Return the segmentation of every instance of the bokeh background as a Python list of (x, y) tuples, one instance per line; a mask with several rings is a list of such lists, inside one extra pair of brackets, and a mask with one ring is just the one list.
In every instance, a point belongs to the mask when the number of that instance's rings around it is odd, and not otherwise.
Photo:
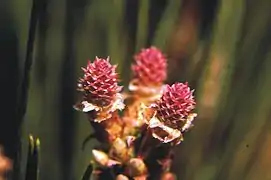
[[(85, 66), (88, 59), (93, 60), (95, 56), (105, 57), (110, 56), (112, 63), (117, 63), (119, 72), (123, 80), (122, 84), (127, 85), (130, 77), (130, 66), (134, 54), (142, 48), (153, 45), (158, 47), (167, 55), (169, 63), (168, 72), (168, 83), (179, 81), (187, 81), (196, 91), (198, 117), (192, 130), (185, 134), (185, 141), (176, 148), (177, 155), (173, 168), (180, 180), (271, 180), (271, 63), (271, 0), (122, 0), (40, 0), (40, 16), (35, 35), (32, 67), (26, 69), (30, 74), (30, 82), (28, 87), (21, 86), (24, 76), (25, 60), (32, 0), (0, 0), (0, 136), (0, 142), (5, 148), (6, 154), (15, 161), (14, 178), (24, 177), (27, 149), (28, 133), (39, 137), (41, 141), (40, 158), (40, 180), (75, 180), (80, 178), (91, 158), (91, 148), (94, 142), (88, 144), (84, 151), (80, 148), (84, 139), (92, 130), (84, 116), (73, 110), (72, 106), (76, 101), (76, 82), (81, 73), (80, 67)], [(28, 96), (24, 93), (27, 89)]]

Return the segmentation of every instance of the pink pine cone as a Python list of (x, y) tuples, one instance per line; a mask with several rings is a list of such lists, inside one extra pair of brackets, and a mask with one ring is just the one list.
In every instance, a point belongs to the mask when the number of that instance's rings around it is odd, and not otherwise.
[(167, 64), (166, 59), (160, 50), (155, 47), (151, 47), (146, 49), (142, 49), (141, 52), (136, 55), (135, 54), (134, 60), (135, 58), (135, 63), (136, 64), (132, 65), (132, 70), (134, 75), (134, 79), (136, 79), (141, 83), (146, 86), (151, 85), (159, 85), (163, 83), (167, 76)]
[(84, 77), (80, 79), (79, 78), (78, 86), (78, 90), (83, 92), (84, 96), (83, 100), (87, 102), (101, 107), (110, 105), (113, 102), (116, 95), (118, 93), (121, 91), (122, 87), (118, 85), (118, 75), (116, 72), (116, 66), (111, 65), (109, 62), (109, 58), (105, 59), (99, 58), (97, 56), (93, 63), (89, 61), (86, 68), (81, 68), (84, 72)]
[(140, 117), (144, 119), (149, 128), (151, 132), (153, 137), (159, 140), (164, 143), (171, 143), (172, 145), (176, 145), (183, 141), (183, 133), (185, 132), (193, 126), (192, 122), (197, 115), (196, 113), (192, 113), (192, 111), (195, 107), (196, 102), (195, 102), (193, 94), (193, 90), (190, 89), (187, 83), (176, 83), (171, 86), (167, 84), (164, 88), (161, 98), (154, 103), (149, 107), (147, 107)]
[(196, 103), (194, 99), (193, 92), (189, 87), (187, 83), (183, 84), (184, 83), (176, 83), (171, 86), (167, 85), (166, 85), (163, 93), (161, 99), (157, 101), (155, 105), (154, 105), (157, 110), (157, 115), (158, 119), (168, 126), (172, 128), (178, 128), (183, 125), (183, 121), (185, 121), (187, 117), (191, 112), (194, 108)]

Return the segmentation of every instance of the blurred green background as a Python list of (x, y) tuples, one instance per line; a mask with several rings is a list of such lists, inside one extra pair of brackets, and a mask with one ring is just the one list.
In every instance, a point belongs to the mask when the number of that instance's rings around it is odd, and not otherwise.
[(16, 110), (21, 89), (20, 84), (22, 82), (32, 0), (1, 0), (0, 5), (0, 97), (1, 101), (0, 142), (5, 148), (7, 155), (15, 160), (15, 177), (23, 177), (26, 159), (28, 135), (30, 132), (41, 139), (40, 163), (40, 180), (75, 180), (80, 178), (91, 158), (91, 142), (83, 152), (80, 145), (91, 130), (85, 116), (73, 110), (72, 106), (76, 101), (76, 82), (81, 73), (80, 67), (85, 66), (88, 59), (93, 60), (95, 56), (105, 57), (110, 56), (112, 63), (118, 64), (118, 70), (122, 78), (122, 84), (127, 85), (130, 75), (130, 66), (134, 54), (142, 48), (154, 45), (163, 50), (169, 61), (168, 83), (179, 81), (187, 81), (196, 91), (198, 117), (192, 130), (185, 135), (185, 141), (176, 148), (176, 156), (173, 168), (180, 180), (271, 180), (271, 97), (270, 93), (271, 81), (271, 0), (109, 0), (43, 0), (34, 45), (33, 63), (30, 73), (30, 83), (28, 90), (27, 111), (23, 120)]

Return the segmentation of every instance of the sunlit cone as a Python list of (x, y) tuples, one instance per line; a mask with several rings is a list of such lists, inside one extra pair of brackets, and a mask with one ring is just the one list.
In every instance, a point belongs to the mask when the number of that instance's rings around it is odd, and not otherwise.
[(139, 93), (146, 94), (156, 94), (161, 92), (161, 87), (163, 83), (167, 76), (167, 61), (165, 57), (160, 50), (155, 47), (151, 47), (146, 49), (142, 49), (140, 53), (134, 56), (135, 62), (132, 66), (133, 76), (133, 78), (129, 86), (130, 91), (135, 91)]
[(196, 114), (191, 112), (195, 107), (196, 102), (195, 102), (193, 94), (193, 90), (190, 89), (187, 83), (183, 84), (184, 83), (176, 83), (171, 86), (167, 85), (164, 90), (161, 98), (148, 109), (144, 112), (148, 112), (148, 114), (145, 113), (144, 117), (151, 130), (154, 137), (165, 143), (173, 142), (174, 144), (178, 144), (182, 139), (182, 133), (188, 129), (192, 126), (192, 122), (196, 116)]
[(123, 109), (124, 107), (122, 95), (120, 93), (122, 87), (118, 85), (118, 75), (116, 72), (116, 66), (110, 65), (109, 58), (105, 59), (99, 58), (97, 56), (93, 63), (89, 61), (86, 68), (82, 68), (84, 74), (83, 78), (80, 78), (78, 84), (78, 91), (82, 92), (83, 96), (82, 100), (79, 104), (75, 105), (75, 108), (84, 112), (89, 112), (96, 111), (96, 117), (93, 117), (95, 121), (99, 122), (104, 120), (110, 118), (112, 112), (116, 111), (118, 109)]

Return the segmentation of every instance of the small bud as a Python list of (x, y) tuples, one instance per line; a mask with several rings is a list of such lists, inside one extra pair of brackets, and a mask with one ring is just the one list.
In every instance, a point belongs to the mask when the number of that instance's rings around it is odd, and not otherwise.
[(116, 180), (128, 180), (130, 179), (126, 176), (122, 174), (119, 174), (116, 178)]
[(116, 138), (113, 143), (112, 148), (112, 152), (114, 155), (115, 156), (120, 159), (123, 160), (127, 159), (127, 146), (125, 142), (126, 141), (121, 140), (123, 139), (117, 138)]
[(172, 173), (171, 172), (167, 172), (165, 173), (161, 176), (161, 180), (177, 180), (176, 176)]
[(94, 158), (96, 162), (103, 166), (107, 166), (108, 162), (109, 162), (109, 158), (107, 154), (101, 151), (97, 150), (93, 149), (95, 150), (92, 150), (92, 153)]
[(92, 150), (92, 153), (96, 162), (100, 164), (99, 165), (103, 166), (110, 167), (117, 164), (121, 164), (120, 163), (119, 161), (116, 161), (108, 158), (110, 157), (105, 153), (101, 151), (97, 150), (93, 149), (95, 150)]
[(132, 158), (132, 160), (131, 158), (127, 164), (127, 169), (126, 169), (128, 174), (133, 177), (145, 175), (147, 172), (147, 168), (145, 164), (142, 159), (138, 158)]

